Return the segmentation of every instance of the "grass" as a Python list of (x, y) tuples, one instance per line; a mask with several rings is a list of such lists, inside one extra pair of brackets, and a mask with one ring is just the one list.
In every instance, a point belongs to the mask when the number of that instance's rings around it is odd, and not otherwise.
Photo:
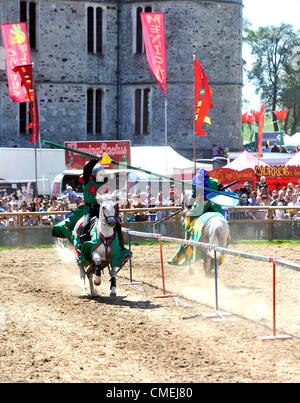
[(53, 244), (35, 244), (37, 245), (32, 245), (26, 246), (28, 245), (18, 246), (0, 246), (0, 251), (7, 250), (14, 250), (35, 249), (48, 249), (53, 247), (55, 245)]
[[(300, 246), (300, 240), (275, 240), (271, 241), (263, 240), (243, 240), (239, 241), (231, 241), (230, 244), (247, 244), (263, 246)], [(40, 249), (46, 249), (53, 248), (54, 244), (35, 244), (37, 245), (23, 246), (0, 246), (0, 252), (5, 250), (9, 250)], [(140, 241), (132, 241), (132, 246), (151, 246), (158, 245), (158, 240), (142, 240)], [(164, 242), (162, 243), (172, 245), (176, 243), (170, 242)], [(128, 248), (128, 242), (124, 245)]]

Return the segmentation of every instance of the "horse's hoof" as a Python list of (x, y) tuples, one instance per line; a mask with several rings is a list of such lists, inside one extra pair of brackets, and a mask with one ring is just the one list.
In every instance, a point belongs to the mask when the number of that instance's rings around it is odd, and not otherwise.
[(95, 274), (94, 280), (94, 284), (95, 286), (99, 286), (101, 283), (101, 277), (96, 275)]

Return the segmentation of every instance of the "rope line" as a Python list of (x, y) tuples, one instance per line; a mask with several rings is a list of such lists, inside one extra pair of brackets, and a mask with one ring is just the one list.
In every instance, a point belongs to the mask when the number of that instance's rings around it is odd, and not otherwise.
[(300, 266), (295, 263), (283, 260), (279, 258), (271, 257), (272, 256), (259, 255), (238, 251), (233, 250), (215, 245), (201, 242), (188, 240), (177, 238), (164, 236), (160, 234), (156, 234), (131, 230), (129, 230), (126, 228), (122, 228), (122, 231), (128, 234), (138, 237), (155, 239), (159, 241), (170, 242), (174, 242), (182, 244), (187, 245), (197, 246), (201, 248), (211, 250), (215, 250), (230, 255), (244, 258), (254, 260), (265, 262), (273, 262), (280, 266), (291, 269), (295, 271), (300, 271)]

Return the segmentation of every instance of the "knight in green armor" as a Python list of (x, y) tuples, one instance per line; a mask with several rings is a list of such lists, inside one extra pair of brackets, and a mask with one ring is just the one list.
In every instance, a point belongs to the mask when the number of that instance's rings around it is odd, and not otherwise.
[[(209, 177), (207, 173), (204, 169), (200, 169), (193, 178), (192, 185), (192, 197), (188, 204), (189, 206), (185, 216), (182, 221), (182, 226), (186, 235), (186, 239), (194, 241), (199, 241), (202, 234), (202, 228), (212, 216), (220, 214), (224, 215), (224, 211), (220, 205), (212, 202), (207, 197), (207, 195), (215, 191), (219, 191), (221, 187), (217, 179)], [(202, 254), (201, 249), (190, 245), (181, 244), (178, 249), (175, 256), (169, 259), (168, 263), (174, 265), (186, 266), (200, 259)]]
[(77, 222), (81, 217), (85, 217), (82, 229), (81, 241), (83, 242), (89, 239), (87, 235), (89, 228), (91, 218), (99, 214), (99, 206), (96, 199), (96, 191), (107, 182), (107, 178), (104, 178), (104, 170), (102, 166), (98, 164), (99, 160), (95, 158), (89, 161), (85, 166), (83, 170), (83, 174), (80, 179), (83, 184), (83, 194), (85, 203), (77, 208), (70, 217), (55, 225), (52, 230), (52, 235), (56, 237), (67, 238), (72, 244), (72, 232)]
[[(104, 171), (103, 166), (99, 163), (99, 159), (96, 158), (89, 161), (85, 166), (83, 170), (83, 174), (80, 180), (83, 184), (83, 195), (85, 204), (78, 207), (71, 216), (62, 222), (57, 224), (53, 227), (52, 236), (66, 238), (75, 246), (77, 251), (83, 252), (78, 260), (78, 264), (85, 264), (88, 260), (88, 253), (89, 247), (84, 247), (91, 239), (91, 245), (97, 244), (96, 234), (95, 230), (90, 233), (91, 218), (99, 216), (99, 205), (96, 198), (97, 191), (108, 181), (107, 177), (104, 177)], [(116, 217), (117, 221), (115, 228), (118, 238), (119, 247), (118, 249), (125, 252), (123, 235), (119, 217)], [(77, 222), (82, 217), (84, 217), (82, 228), (79, 236), (73, 234), (73, 230)]]

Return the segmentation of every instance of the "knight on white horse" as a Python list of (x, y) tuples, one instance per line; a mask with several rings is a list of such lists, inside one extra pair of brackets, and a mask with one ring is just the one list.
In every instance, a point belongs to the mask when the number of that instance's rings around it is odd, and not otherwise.
[[(218, 182), (215, 178), (210, 178), (205, 170), (200, 170), (193, 179), (193, 190), (187, 191), (183, 196), (182, 201), (185, 208), (182, 219), (182, 224), (186, 235), (186, 239), (210, 244), (223, 247), (227, 247), (230, 233), (229, 226), (224, 216), (224, 211), (222, 207), (229, 199), (231, 204), (231, 197), (235, 197), (232, 193), (229, 197), (224, 194), (219, 194), (220, 187)], [(213, 264), (214, 254), (213, 250), (199, 248), (188, 244), (181, 244), (178, 249), (176, 255), (169, 260), (168, 264), (183, 266), (189, 266), (199, 259), (203, 258), (203, 265), (206, 275), (211, 276), (213, 272), (214, 265)], [(221, 203), (211, 201), (210, 195), (224, 197)], [(216, 252), (217, 260), (220, 265), (222, 262), (222, 253)], [(235, 201), (238, 202), (238, 197)]]
[(89, 232), (91, 240), (81, 243), (81, 228), (84, 218), (81, 218), (77, 223), (73, 231), (73, 242), (77, 255), (77, 263), (80, 270), (80, 277), (82, 281), (82, 293), (86, 295), (86, 276), (89, 280), (90, 290), (92, 296), (96, 295), (94, 285), (99, 286), (101, 283), (101, 271), (107, 267), (109, 271), (111, 285), (110, 286), (110, 296), (116, 296), (116, 277), (117, 273), (124, 265), (128, 260), (130, 256), (130, 250), (120, 246), (119, 239), (115, 229), (119, 222), (118, 206), (113, 197), (107, 194), (102, 195), (97, 194), (96, 198), (99, 205), (99, 218), (92, 220), (91, 228)]

